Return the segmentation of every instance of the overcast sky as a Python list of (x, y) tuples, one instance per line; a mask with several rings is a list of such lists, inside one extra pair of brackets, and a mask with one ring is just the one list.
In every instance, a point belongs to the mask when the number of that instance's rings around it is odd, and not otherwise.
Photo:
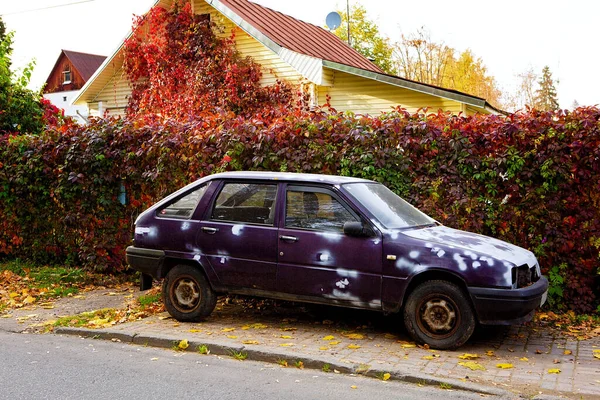
[[(554, 0), (505, 0), (501, 2), (474, 0), (461, 0), (454, 2), (443, 0), (431, 0), (424, 2), (389, 0), (350, 0), (350, 4), (360, 3), (366, 6), (371, 19), (375, 20), (382, 31), (394, 41), (399, 39), (401, 33), (409, 34), (424, 26), (434, 39), (460, 51), (470, 48), (477, 56), (482, 58), (490, 74), (495, 77), (501, 89), (511, 91), (517, 82), (516, 75), (532, 67), (538, 75), (547, 64), (558, 82), (557, 87), (561, 107), (569, 109), (575, 100), (582, 105), (600, 104), (600, 76), (597, 72), (600, 59), (597, 43), (600, 38), (600, 2), (589, 0), (558, 1)], [(43, 84), (62, 49), (106, 55), (111, 55), (129, 31), (133, 14), (143, 13), (153, 4), (153, 0), (0, 0), (0, 13), (9, 30), (16, 31), (13, 62), (18, 67), (35, 58), (38, 63), (31, 82), (37, 88)], [(331, 11), (346, 7), (346, 2), (338, 0), (256, 0), (258, 3), (314, 24), (324, 26), (326, 15)], [(79, 3), (63, 7), (53, 7), (67, 3)]]

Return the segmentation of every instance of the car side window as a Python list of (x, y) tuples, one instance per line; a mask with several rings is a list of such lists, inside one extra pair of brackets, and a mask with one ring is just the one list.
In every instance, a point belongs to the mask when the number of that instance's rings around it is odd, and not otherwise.
[(331, 194), (321, 191), (314, 191), (309, 189), (289, 188), (286, 194), (286, 213), (285, 226), (288, 228), (298, 228), (342, 232), (344, 223), (358, 220), (346, 207)]
[(158, 210), (156, 216), (169, 218), (188, 219), (193, 215), (195, 209), (206, 190), (209, 184), (205, 184), (186, 194), (167, 206)]
[(275, 202), (277, 190), (277, 184), (243, 183), (225, 183), (215, 202), (211, 216), (211, 220), (245, 223), (273, 225), (274, 220)]

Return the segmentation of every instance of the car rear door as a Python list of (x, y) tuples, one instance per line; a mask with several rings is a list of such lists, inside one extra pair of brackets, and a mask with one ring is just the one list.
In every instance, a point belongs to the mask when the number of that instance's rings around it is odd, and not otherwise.
[(317, 297), (323, 300), (341, 304), (372, 308), (381, 308), (381, 273), (382, 243), (378, 233), (373, 237), (351, 237), (343, 233), (344, 222), (360, 221), (360, 217), (338, 193), (331, 186), (313, 186), (287, 185), (285, 189), (285, 201), (279, 201), (286, 204), (280, 215), (280, 226), (278, 240), (279, 261), (277, 272), (277, 291), (295, 295)]
[(277, 229), (274, 225), (277, 183), (269, 182), (237, 181), (225, 181), (217, 191), (214, 200), (202, 220), (196, 243), (218, 277), (220, 285), (235, 288), (245, 288), (270, 291), (275, 289), (277, 264)]

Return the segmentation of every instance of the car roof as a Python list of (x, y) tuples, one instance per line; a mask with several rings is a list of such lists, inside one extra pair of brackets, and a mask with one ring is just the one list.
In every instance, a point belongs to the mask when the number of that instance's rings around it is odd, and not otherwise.
[(215, 174), (207, 177), (209, 180), (220, 179), (243, 179), (254, 180), (256, 179), (265, 180), (297, 182), (318, 183), (323, 183), (335, 185), (348, 183), (367, 182), (374, 182), (369, 180), (358, 178), (342, 176), (319, 174), (308, 174), (302, 173), (280, 172), (254, 171), (234, 171)]

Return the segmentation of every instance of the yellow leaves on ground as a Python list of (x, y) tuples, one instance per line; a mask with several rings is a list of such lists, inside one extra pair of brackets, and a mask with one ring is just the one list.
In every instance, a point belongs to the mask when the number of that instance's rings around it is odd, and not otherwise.
[(202, 332), (202, 329), (189, 329), (188, 332), (193, 333), (197, 333)]
[(264, 324), (260, 323), (256, 323), (254, 324), (246, 325), (242, 326), (241, 330), (258, 329), (264, 329), (268, 328), (268, 326)]
[(282, 343), (278, 345), (281, 347), (291, 347), (295, 345), (292, 343)]
[(329, 341), (334, 340), (335, 338), (334, 336), (330, 335), (323, 337), (322, 340)]
[(431, 355), (427, 355), (422, 357), (423, 360), (432, 360), (436, 358), (438, 358), (441, 356), (438, 354), (433, 354)]
[(460, 365), (470, 369), (471, 370), (484, 370), (485, 372), (486, 368), (484, 366), (476, 362), (472, 361), (466, 361), (462, 362), (458, 362), (458, 365)]
[(548, 373), (553, 374), (557, 374), (561, 373), (561, 370), (559, 369), (548, 369)]
[(595, 349), (594, 351), (593, 349), (593, 354), (594, 358), (599, 359), (600, 359), (600, 349)]
[(184, 339), (180, 341), (177, 346), (179, 348), (177, 349), (183, 350), (187, 349), (189, 347), (189, 343), (187, 339)]
[(485, 354), (487, 354), (485, 355), (491, 357), (495, 356), (495, 352), (492, 350), (487, 350)]
[(526, 357), (522, 357), (521, 359), (520, 357), (520, 361), (528, 362), (530, 360)]
[(230, 339), (236, 339), (239, 337), (235, 335), (228, 335), (226, 336)]
[(352, 340), (362, 340), (365, 338), (364, 335), (357, 333), (351, 333), (342, 335)]
[(390, 379), (391, 375), (390, 373), (384, 373), (382, 376), (382, 380), (384, 381), (388, 381)]
[(347, 346), (347, 348), (352, 349), (358, 349), (362, 347), (359, 345), (353, 344), (351, 344)]
[(246, 340), (242, 341), (243, 344), (250, 345), (258, 345), (259, 343), (258, 341), (254, 340)]
[(564, 350), (563, 354), (566, 355), (572, 355), (572, 351), (570, 350)]
[(154, 357), (150, 359), (152, 360), (150, 361), (156, 361), (160, 358)]
[(513, 364), (509, 363), (500, 363), (496, 364), (496, 367), (502, 369), (510, 369), (514, 368)]
[(330, 340), (329, 345), (333, 346), (337, 345), (341, 343), (340, 341), (331, 341)]
[(357, 389), (357, 386), (356, 385), (352, 385), (351, 388), (352, 389)]
[(288, 335), (281, 335), (280, 338), (283, 339), (293, 339), (293, 337)]
[(397, 338), (397, 336), (393, 334), (389, 333), (385, 333), (384, 336), (384, 338), (394, 340), (398, 339)]
[(293, 327), (285, 327), (280, 329), (283, 331), (295, 331), (299, 328)]
[(322, 346), (318, 348), (320, 349), (318, 350), (324, 351), (329, 350), (329, 347), (327, 346)]
[(476, 354), (465, 353), (460, 356), (458, 356), (459, 359), (470, 360), (478, 359), (480, 355)]
[(235, 328), (224, 328), (220, 331), (225, 332), (231, 332), (235, 331)]
[(415, 343), (402, 341), (398, 341), (398, 343), (400, 343), (402, 348), (415, 348), (418, 346)]

